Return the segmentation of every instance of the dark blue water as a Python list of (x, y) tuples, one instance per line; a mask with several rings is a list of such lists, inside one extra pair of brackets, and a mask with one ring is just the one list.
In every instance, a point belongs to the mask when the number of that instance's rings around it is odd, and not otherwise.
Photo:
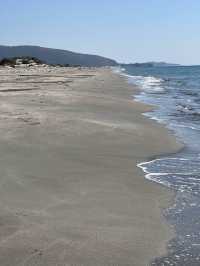
[(145, 115), (162, 123), (172, 130), (179, 140), (184, 143), (185, 147), (182, 151), (175, 155), (159, 158), (150, 162), (144, 162), (139, 165), (145, 172), (148, 179), (162, 184), (176, 191), (176, 198), (174, 204), (169, 209), (165, 210), (164, 214), (167, 219), (174, 227), (176, 231), (176, 238), (171, 241), (168, 246), (168, 254), (164, 257), (155, 259), (150, 265), (162, 266), (160, 265), (200, 266), (200, 66), (193, 66), (189, 67), (151, 67), (147, 68), (139, 67), (127, 67), (121, 71), (127, 76), (129, 81), (139, 86), (141, 93), (135, 97), (137, 100), (156, 105), (159, 107), (155, 110)]

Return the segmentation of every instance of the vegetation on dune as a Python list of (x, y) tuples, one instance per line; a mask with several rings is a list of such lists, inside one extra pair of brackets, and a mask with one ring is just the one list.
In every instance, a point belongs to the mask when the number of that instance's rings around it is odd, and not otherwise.
[(0, 63), (1, 66), (10, 66), (14, 67), (16, 62), (15, 61), (15, 60), (9, 58), (5, 58), (1, 60)]
[(39, 59), (34, 57), (25, 56), (27, 57), (17, 57), (7, 58), (3, 58), (0, 62), (0, 66), (6, 66), (15, 67), (17, 65), (28, 64), (26, 65), (31, 64), (35, 64), (40, 65), (44, 63)]
[[(41, 65), (49, 65), (55, 67), (70, 67), (73, 65), (67, 64), (47, 64), (45, 63), (41, 60), (35, 57), (24, 56), (22, 57), (18, 57), (4, 58), (1, 60), (0, 61), (0, 66), (9, 66), (14, 68), (15, 66), (24, 65), (30, 66)], [(75, 66), (72, 67), (79, 67), (79, 65)]]

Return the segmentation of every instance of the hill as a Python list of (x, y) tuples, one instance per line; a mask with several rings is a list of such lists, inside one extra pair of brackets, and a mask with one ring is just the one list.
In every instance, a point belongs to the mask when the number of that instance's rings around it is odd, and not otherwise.
[(116, 61), (111, 59), (96, 55), (85, 54), (77, 53), (65, 50), (56, 49), (48, 48), (37, 46), (1, 46), (0, 44), (0, 60), (4, 58), (21, 57), (32, 57), (37, 58), (42, 61), (48, 64), (60, 64), (64, 65), (68, 64), (71, 65), (76, 65), (92, 67), (110, 66), (114, 66), (118, 64)]

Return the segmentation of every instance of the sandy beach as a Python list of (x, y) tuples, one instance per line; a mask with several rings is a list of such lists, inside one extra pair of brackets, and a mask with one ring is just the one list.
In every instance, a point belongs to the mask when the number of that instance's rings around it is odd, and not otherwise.
[(162, 211), (169, 203), (173, 195), (171, 191), (144, 178), (144, 174), (137, 164), (161, 154), (176, 152), (180, 147), (175, 138), (162, 126), (142, 115), (146, 111), (151, 110), (152, 107), (133, 101), (134, 86), (127, 83), (125, 78), (113, 73), (109, 69), (65, 68), (41, 67), (11, 69), (1, 67), (0, 72), (0, 265), (5, 266), (116, 266), (145, 266), (154, 258), (166, 252), (166, 243), (173, 236), (173, 232), (162, 216)]

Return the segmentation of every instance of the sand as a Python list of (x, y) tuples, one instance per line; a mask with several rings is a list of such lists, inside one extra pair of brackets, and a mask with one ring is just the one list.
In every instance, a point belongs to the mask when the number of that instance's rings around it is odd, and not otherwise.
[(173, 236), (173, 232), (162, 216), (162, 209), (168, 205), (173, 193), (163, 187), (145, 179), (142, 170), (137, 167), (137, 163), (147, 160), (157, 155), (176, 151), (181, 147), (164, 127), (144, 117), (141, 113), (150, 110), (152, 107), (133, 101), (131, 96), (136, 88), (128, 84), (125, 79), (107, 69), (85, 69), (37, 67), (28, 69), (16, 69), (0, 68), (0, 265), (5, 266), (69, 266), (141, 266), (147, 265), (150, 260), (166, 252), (166, 243)]

